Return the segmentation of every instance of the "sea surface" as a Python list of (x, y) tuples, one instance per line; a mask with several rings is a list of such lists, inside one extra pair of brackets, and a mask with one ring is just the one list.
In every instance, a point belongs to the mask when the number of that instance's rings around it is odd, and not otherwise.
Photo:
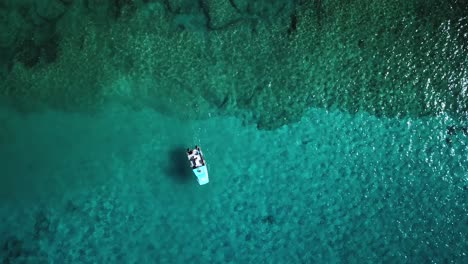
[[(315, 1), (312, 14), (317, 27), (316, 36), (323, 36), (318, 50), (298, 75), (284, 64), (285, 72), (292, 75), (275, 79), (276, 70), (281, 73), (284, 65), (273, 65), (270, 77), (264, 60), (253, 57), (246, 69), (261, 69), (245, 78), (252, 82), (231, 81), (234, 75), (242, 78), (244, 73), (228, 63), (218, 63), (209, 70), (161, 59), (158, 64), (165, 72), (135, 82), (138, 70), (127, 65), (117, 65), (109, 53), (99, 54), (100, 34), (92, 35), (94, 40), (84, 39), (82, 46), (91, 46), (97, 57), (109, 56), (109, 64), (96, 64), (77, 53), (66, 53), (63, 44), (56, 63), (40, 60), (28, 69), (18, 61), (6, 74), (5, 91), (1, 87), (0, 124), (0, 262), (6, 263), (468, 263), (468, 66), (467, 43), (468, 15), (462, 1), (449, 1), (458, 12), (441, 14), (450, 8), (438, 1), (415, 1), (414, 17), (406, 12), (398, 21), (398, 9), (390, 11), (374, 2), (359, 20), (384, 21), (395, 26), (398, 43), (381, 48), (390, 41), (374, 34), (383, 26), (338, 29), (326, 32), (335, 23), (342, 26), (357, 25), (362, 22), (343, 22), (344, 14), (359, 14), (358, 4), (350, 12), (334, 1)], [(197, 145), (203, 149), (211, 182), (200, 187), (189, 166), (185, 150)], [(197, 70), (212, 74), (194, 77), (186, 82), (207, 78), (211, 86), (193, 84), (193, 90), (179, 90), (183, 81), (163, 76), (196, 75)], [(96, 69), (115, 69), (119, 67), (120, 71), (101, 80), (91, 73)], [(237, 84), (252, 87), (260, 84), (247, 101)], [(107, 94), (101, 98), (92, 93), (90, 83), (98, 83)], [(187, 7), (191, 15), (177, 18), (185, 27), (198, 17)], [(297, 31), (304, 33), (303, 25), (298, 14)], [(143, 54), (152, 50), (132, 49), (127, 50)], [(425, 45), (419, 50), (412, 49), (419, 41)], [(168, 48), (179, 45), (165, 39)], [(223, 90), (228, 86), (231, 90), (225, 98)], [(230, 61), (233, 49), (225, 51)], [(71, 66), (62, 72), (66, 60)], [(304, 76), (316, 80), (301, 81)], [(400, 10), (414, 10), (403, 5)], [(292, 22), (289, 31), (297, 30)], [(152, 36), (141, 36), (140, 42)]]
[[(254, 126), (243, 125), (239, 118), (219, 117), (190, 122), (168, 118), (150, 110), (134, 111), (118, 105), (109, 105), (106, 111), (91, 116), (50, 111), (24, 116), (2, 109), (2, 125), (10, 130), (3, 136), (0, 157), (2, 161), (2, 176), (0, 213), (3, 217), (0, 232), (3, 242), (2, 255), (6, 262), (57, 263), (116, 263), (206, 263), (210, 262), (313, 263), (401, 262), (406, 263), (463, 263), (467, 258), (466, 218), (467, 184), (467, 154), (466, 135), (459, 133), (450, 137), (452, 144), (446, 144), (446, 127), (451, 121), (446, 117), (411, 119), (384, 119), (365, 114), (353, 115), (310, 108), (300, 122), (271, 131), (260, 131)], [(198, 185), (188, 166), (183, 150), (195, 144), (202, 146), (208, 165), (211, 183), (203, 186)]]

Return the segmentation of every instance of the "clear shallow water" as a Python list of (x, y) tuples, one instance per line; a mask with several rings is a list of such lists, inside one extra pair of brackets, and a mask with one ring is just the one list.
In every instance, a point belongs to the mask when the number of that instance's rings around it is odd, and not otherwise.
[[(292, 1), (288, 4), (266, 1), (231, 1), (224, 6), (215, 1), (113, 1), (48, 1), (3, 1), (0, 5), (0, 92), (22, 114), (2, 106), (0, 114), (0, 259), (5, 263), (226, 263), (467, 263), (467, 162), (467, 25), (466, 6), (460, 1), (336, 1)], [(201, 144), (208, 161), (211, 180), (208, 186), (199, 187), (187, 165), (185, 147)]]
[[(418, 119), (381, 119), (365, 114), (352, 115), (311, 108), (299, 122), (273, 131), (258, 131), (255, 126), (245, 126), (236, 118), (216, 117), (190, 123), (178, 121), (158, 114), (151, 110), (135, 111), (118, 106), (108, 106), (104, 112), (89, 115), (49, 112), (21, 116), (3, 109), (2, 114), (2, 175), (0, 213), (2, 217), (0, 236), (2, 244), (1, 257), (8, 262), (70, 262), (77, 263), (100, 262), (150, 262), (175, 263), (188, 262), (276, 262), (349, 263), (401, 262), (420, 263), (433, 262), (466, 263), (467, 177), (467, 136), (460, 132), (451, 136), (451, 145), (446, 144), (447, 126), (454, 122), (446, 117)], [(198, 186), (186, 164), (184, 148), (195, 143), (202, 145), (208, 161), (211, 181), (207, 186)]]

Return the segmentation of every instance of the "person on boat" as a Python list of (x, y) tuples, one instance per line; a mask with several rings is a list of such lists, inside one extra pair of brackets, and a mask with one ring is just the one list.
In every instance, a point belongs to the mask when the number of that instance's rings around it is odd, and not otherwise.
[(197, 158), (196, 156), (192, 156), (191, 160), (190, 161), (192, 166), (192, 170), (193, 169), (197, 168)]
[(198, 167), (204, 166), (205, 164), (204, 160), (201, 155), (200, 148), (196, 145), (194, 150), (187, 149), (188, 158), (191, 163), (193, 169), (197, 168)]
[(189, 156), (189, 160), (191, 164), (192, 169), (196, 169), (195, 168), (199, 167), (197, 160), (200, 158), (196, 157), (198, 156), (193, 155)]
[(199, 156), (200, 162), (202, 167), (203, 166), (205, 165), (205, 161), (203, 156), (202, 155), (200, 148), (199, 149), (198, 145), (195, 145), (195, 149), (196, 149)]
[(195, 163), (196, 167), (200, 167), (204, 165), (204, 163), (202, 159), (200, 158), (202, 157), (196, 156), (195, 161)]

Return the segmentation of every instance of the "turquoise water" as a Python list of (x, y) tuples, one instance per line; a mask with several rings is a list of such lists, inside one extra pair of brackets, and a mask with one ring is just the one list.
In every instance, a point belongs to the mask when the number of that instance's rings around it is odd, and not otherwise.
[[(139, 1), (4, 0), (0, 2), (0, 256), (1, 263), (468, 263), (468, 70), (468, 6), (462, 1), (417, 0), (373, 1), (204, 1)], [(185, 148), (201, 145), (208, 164), (210, 184), (199, 187), (185, 157)]]
[[(446, 117), (401, 120), (378, 118), (365, 114), (352, 115), (310, 108), (300, 122), (272, 131), (258, 131), (255, 126), (245, 126), (237, 118), (219, 117), (193, 122), (184, 122), (163, 116), (151, 110), (135, 111), (118, 106), (109, 106), (106, 111), (93, 116), (52, 112), (23, 116), (3, 111), (2, 119), (10, 129), (9, 142), (2, 142), (3, 171), (1, 193), (3, 257), (14, 261), (83, 263), (98, 262), (222, 263), (226, 262), (317, 263), (408, 262), (412, 263), (443, 262), (463, 263), (466, 259), (466, 186), (467, 156), (466, 135), (453, 135), (451, 147), (446, 144), (446, 125), (452, 122)], [(208, 185), (198, 186), (186, 163), (183, 148), (194, 144), (202, 145), (208, 163), (211, 181)]]

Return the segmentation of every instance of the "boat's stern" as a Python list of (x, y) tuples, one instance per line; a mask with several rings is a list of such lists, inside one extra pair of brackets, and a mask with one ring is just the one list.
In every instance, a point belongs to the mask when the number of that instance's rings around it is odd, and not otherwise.
[(203, 166), (193, 169), (193, 171), (197, 178), (198, 183), (201, 185), (203, 185), (209, 183), (209, 180), (208, 173), (206, 165), (204, 166)]

